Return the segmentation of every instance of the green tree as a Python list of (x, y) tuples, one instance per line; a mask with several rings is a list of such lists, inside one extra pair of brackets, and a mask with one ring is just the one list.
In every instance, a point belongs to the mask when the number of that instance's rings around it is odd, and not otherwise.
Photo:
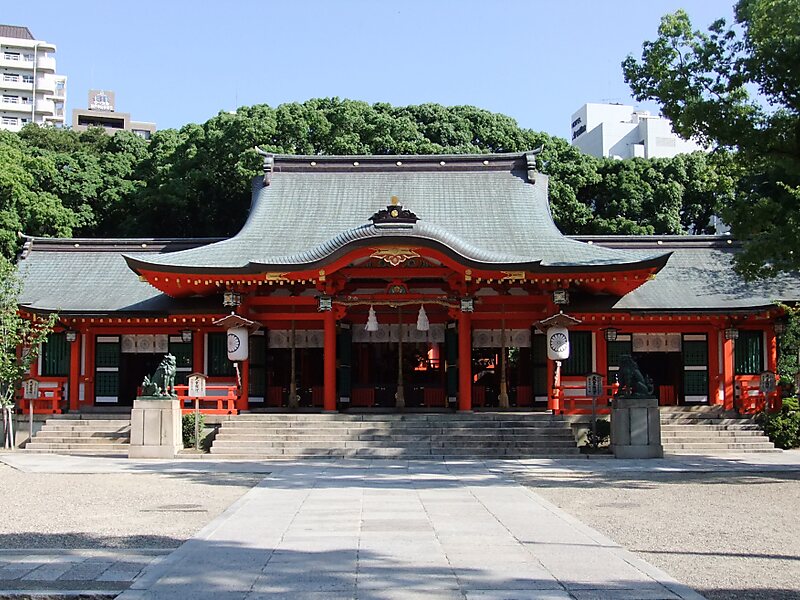
[(577, 190), (597, 180), (597, 161), (571, 146), (564, 140), (522, 128), (511, 118), (469, 106), (447, 107), (435, 104), (403, 107), (329, 98), (322, 98), (272, 107), (261, 105), (240, 108), (234, 113), (221, 113), (202, 125), (190, 124), (178, 130), (161, 130), (151, 140), (148, 154), (138, 166), (138, 179), (147, 183), (134, 194), (133, 201), (123, 205), (128, 211), (119, 221), (125, 234), (224, 236), (233, 234), (242, 226), (250, 201), (250, 180), (261, 170), (261, 159), (253, 149), (256, 145), (276, 153), (321, 155), (376, 154), (421, 154), (511, 152), (527, 150), (545, 145), (538, 159), (540, 169), (551, 176), (551, 200), (555, 221), (568, 231), (583, 231), (592, 220), (591, 209), (578, 199)]
[(45, 342), (48, 335), (52, 330), (58, 318), (55, 314), (36, 320), (32, 320), (22, 317), (19, 312), (18, 301), (22, 291), (22, 279), (11, 262), (0, 256), (0, 407), (5, 425), (4, 447), (11, 447), (13, 443), (12, 416), (16, 393), (19, 388), (23, 378), (38, 355), (41, 343)]
[(672, 120), (675, 131), (685, 137), (696, 137), (718, 149), (731, 150), (738, 170), (737, 193), (726, 205), (723, 214), (736, 236), (745, 242), (745, 248), (738, 258), (738, 267), (746, 276), (766, 276), (800, 267), (800, 210), (800, 28), (800, 0), (739, 0), (735, 6), (735, 24), (731, 27), (722, 19), (715, 21), (706, 33), (693, 29), (687, 14), (683, 10), (663, 17), (655, 41), (644, 42), (641, 61), (629, 56), (622, 64), (625, 77), (638, 100), (656, 100), (661, 106), (664, 114)]

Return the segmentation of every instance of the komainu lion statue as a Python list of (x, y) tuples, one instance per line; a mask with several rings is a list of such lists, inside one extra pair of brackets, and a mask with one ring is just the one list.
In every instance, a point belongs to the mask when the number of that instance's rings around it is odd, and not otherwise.
[(618, 374), (619, 380), (619, 388), (616, 396), (626, 398), (652, 398), (654, 389), (653, 383), (650, 377), (644, 376), (641, 372), (635, 360), (629, 355), (625, 354), (620, 357), (620, 365)]
[(176, 357), (170, 354), (165, 355), (152, 377), (145, 377), (142, 383), (142, 396), (163, 397), (171, 397), (176, 396), (175, 391), (175, 379), (177, 368)]

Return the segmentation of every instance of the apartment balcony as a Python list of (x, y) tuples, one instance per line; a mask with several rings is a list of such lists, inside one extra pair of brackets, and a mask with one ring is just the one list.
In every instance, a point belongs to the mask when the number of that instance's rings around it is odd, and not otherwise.
[(49, 115), (51, 116), (55, 114), (55, 103), (51, 100), (46, 100), (36, 99), (36, 113), (40, 115), (48, 116)]
[(18, 121), (16, 125), (10, 125), (2, 123), (2, 120), (0, 120), (0, 130), (4, 130), (14, 132), (18, 132), (22, 129), (23, 125)]
[(2, 53), (0, 53), (0, 68), (10, 68), (22, 70), (24, 71), (33, 69), (33, 60), (25, 60), (20, 57), (19, 59), (11, 59)]
[(0, 98), (0, 111), (17, 113), (26, 114), (31, 114), (33, 108), (32, 103), (14, 102), (9, 102), (5, 101)]
[(0, 90), (20, 92), (33, 92), (33, 82), (24, 82), (20, 79), (19, 81), (8, 81), (0, 79)]
[(53, 57), (42, 57), (40, 56), (38, 60), (38, 69), (44, 71), (50, 71), (55, 72), (56, 68), (56, 59)]
[(42, 77), (37, 79), (37, 84), (36, 89), (37, 93), (54, 94), (57, 89), (56, 81), (51, 77)]

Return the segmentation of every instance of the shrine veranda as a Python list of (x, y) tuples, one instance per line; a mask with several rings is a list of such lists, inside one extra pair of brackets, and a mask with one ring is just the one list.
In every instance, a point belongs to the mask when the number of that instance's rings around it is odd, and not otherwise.
[[(731, 263), (738, 244), (726, 236), (563, 236), (554, 224), (549, 210), (547, 177), (536, 171), (533, 153), (488, 155), (414, 156), (265, 156), (264, 174), (254, 180), (250, 215), (239, 233), (228, 239), (28, 239), (17, 263), (25, 281), (20, 310), (31, 319), (57, 311), (59, 322), (30, 374), (40, 384), (36, 412), (98, 411), (131, 405), (145, 375), (151, 374), (167, 351), (177, 357), (179, 384), (193, 371), (208, 375), (209, 391), (202, 408), (215, 413), (289, 409), (293, 393), (301, 410), (344, 411), (396, 409), (399, 383), (405, 410), (460, 411), (495, 409), (507, 402), (510, 409), (588, 415), (592, 408), (584, 387), (588, 373), (603, 377), (600, 412), (606, 411), (622, 355), (631, 354), (651, 380), (661, 405), (718, 405), (750, 414), (771, 400), (759, 390), (759, 374), (776, 369), (776, 321), (782, 314), (776, 303), (798, 301), (798, 280), (789, 276), (755, 284), (739, 279)], [(240, 342), (247, 345), (247, 359), (236, 363), (228, 359), (228, 331), (216, 323), (232, 313), (253, 324)], [(548, 326), (554, 318), (568, 330), (570, 356), (560, 362), (548, 357)]]

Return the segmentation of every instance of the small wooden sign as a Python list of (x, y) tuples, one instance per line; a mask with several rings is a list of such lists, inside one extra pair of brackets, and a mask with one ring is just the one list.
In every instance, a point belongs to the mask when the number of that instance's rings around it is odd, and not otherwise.
[(23, 380), (23, 385), (24, 399), (30, 400), (38, 398), (39, 390), (39, 381), (32, 378)]
[(193, 373), (188, 378), (188, 392), (187, 394), (189, 398), (202, 398), (206, 396), (206, 387), (207, 375), (200, 373)]
[(776, 388), (776, 376), (774, 372), (769, 371), (765, 371), (760, 374), (759, 385), (761, 393), (768, 393), (773, 392)]
[(597, 398), (603, 395), (603, 379), (601, 374), (593, 373), (586, 376), (586, 396)]

